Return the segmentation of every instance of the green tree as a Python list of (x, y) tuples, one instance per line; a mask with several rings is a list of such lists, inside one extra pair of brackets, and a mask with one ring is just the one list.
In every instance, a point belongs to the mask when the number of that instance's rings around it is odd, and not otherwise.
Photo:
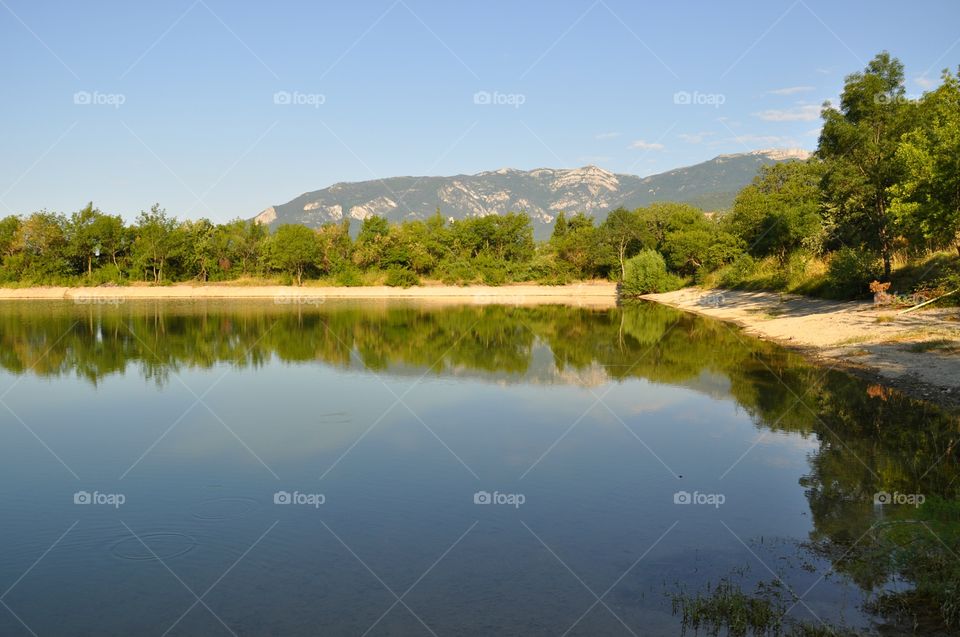
[(565, 236), (567, 229), (567, 224), (564, 211), (560, 211), (556, 217), (551, 237), (551, 240), (559, 240)]
[(317, 266), (326, 275), (343, 271), (351, 261), (353, 246), (349, 233), (350, 219), (345, 217), (340, 224), (327, 223), (317, 230), (317, 235), (320, 246), (320, 258)]
[(22, 221), (17, 229), (10, 249), (19, 260), (15, 267), (17, 276), (22, 278), (28, 276), (39, 281), (55, 278), (69, 273), (66, 232), (66, 219), (61, 215), (44, 211), (32, 214)]
[(853, 243), (878, 252), (883, 260), (885, 277), (889, 277), (897, 236), (895, 211), (891, 206), (892, 190), (905, 176), (904, 164), (896, 156), (901, 137), (913, 127), (916, 109), (905, 97), (903, 64), (883, 51), (869, 63), (864, 72), (851, 74), (846, 79), (838, 110), (827, 104), (823, 111), (824, 122), (817, 153), (825, 163), (822, 184), (827, 212), (837, 231), (837, 239), (843, 243)]
[(149, 211), (142, 211), (138, 216), (135, 226), (135, 238), (132, 248), (132, 255), (135, 267), (144, 272), (149, 272), (154, 283), (163, 282), (164, 269), (168, 262), (178, 251), (182, 245), (183, 234), (179, 232), (177, 220), (166, 213), (158, 204), (154, 204)]
[(354, 263), (362, 268), (379, 268), (383, 266), (385, 254), (390, 243), (390, 224), (384, 217), (372, 216), (364, 219), (356, 242), (353, 257)]
[(579, 278), (584, 278), (592, 276), (596, 273), (598, 264), (599, 244), (598, 232), (593, 223), (593, 218), (582, 213), (577, 213), (568, 221), (564, 220), (565, 229), (558, 237), (555, 232), (550, 243), (558, 258), (572, 269), (574, 275)]
[(662, 255), (653, 249), (645, 249), (627, 261), (624, 279), (622, 285), (622, 293), (628, 296), (636, 296), (649, 293), (656, 293), (668, 291), (678, 288), (681, 283), (676, 276), (670, 274), (667, 270), (666, 264)]
[(743, 240), (750, 254), (757, 257), (776, 256), (781, 264), (785, 264), (790, 253), (802, 247), (817, 248), (823, 230), (820, 212), (820, 197), (819, 184), (822, 177), (822, 168), (819, 162), (788, 161), (764, 166), (757, 177), (738, 194), (731, 213), (722, 220), (731, 233)]
[(944, 70), (942, 86), (924, 96), (919, 107), (919, 125), (905, 135), (897, 154), (907, 168), (904, 181), (894, 187), (900, 212), (906, 217), (906, 224), (919, 228), (923, 237), (935, 247), (953, 246), (960, 256), (960, 70), (957, 77)]
[(622, 281), (626, 274), (625, 266), (626, 260), (642, 246), (643, 230), (639, 216), (636, 212), (627, 210), (621, 207), (610, 212), (600, 228), (601, 243), (609, 247), (615, 254)]
[(21, 224), (21, 219), (17, 216), (12, 215), (0, 219), (0, 259), (12, 255), (14, 251), (14, 242)]
[(66, 225), (68, 252), (81, 266), (78, 270), (85, 271), (88, 277), (92, 276), (94, 261), (105, 255), (109, 254), (114, 265), (117, 265), (116, 256), (122, 248), (124, 236), (124, 225), (122, 219), (118, 216), (105, 215), (90, 202), (82, 209), (72, 214)]
[(317, 264), (322, 256), (320, 243), (316, 231), (298, 224), (281, 225), (270, 238), (268, 250), (268, 260), (271, 268), (288, 273), (295, 278), (298, 286), (302, 285), (303, 277), (306, 271)]

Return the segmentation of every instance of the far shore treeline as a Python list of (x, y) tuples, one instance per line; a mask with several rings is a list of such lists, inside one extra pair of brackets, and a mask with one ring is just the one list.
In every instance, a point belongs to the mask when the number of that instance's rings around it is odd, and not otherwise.
[(299, 284), (315, 281), (330, 285), (415, 285), (426, 279), (451, 284), (500, 284), (525, 280), (553, 284), (603, 277), (622, 282), (626, 294), (670, 290), (690, 283), (799, 292), (839, 298), (862, 296), (874, 280), (893, 282), (895, 291), (938, 293), (960, 287), (960, 76), (944, 70), (940, 85), (916, 98), (906, 96), (903, 64), (885, 52), (876, 56), (863, 71), (847, 76), (839, 105), (824, 104), (818, 150), (809, 161), (788, 161), (764, 167), (753, 182), (739, 193), (730, 211), (706, 212), (687, 204), (659, 203), (635, 210), (615, 209), (598, 225), (592, 217), (573, 211), (557, 215), (551, 239), (535, 243), (530, 218), (523, 212), (447, 221), (440, 210), (426, 219), (393, 224), (378, 216), (365, 218), (353, 240), (348, 219), (316, 229), (287, 224), (272, 231), (249, 220), (217, 224), (206, 219), (179, 220), (156, 204), (127, 225), (120, 216), (103, 213), (91, 204), (69, 215), (44, 211), (0, 219), (0, 285), (86, 285), (257, 280)]

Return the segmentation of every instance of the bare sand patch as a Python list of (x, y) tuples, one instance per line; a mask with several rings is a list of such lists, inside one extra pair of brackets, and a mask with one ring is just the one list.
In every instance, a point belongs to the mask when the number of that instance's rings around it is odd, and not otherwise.
[(828, 364), (837, 365), (887, 383), (917, 397), (956, 407), (960, 405), (960, 308), (925, 309), (899, 316), (896, 309), (875, 306), (870, 302), (841, 302), (768, 292), (751, 292), (687, 288), (676, 292), (646, 295), (645, 299), (741, 325), (745, 333), (797, 348)]
[(296, 301), (310, 299), (415, 299), (432, 302), (448, 302), (482, 304), (497, 303), (518, 305), (557, 304), (604, 308), (616, 306), (617, 298), (616, 284), (602, 281), (593, 281), (559, 286), (528, 284), (517, 284), (500, 286), (458, 286), (430, 285), (405, 288), (381, 286), (348, 287), (290, 286), (188, 285), (150, 286), (0, 288), (0, 300), (67, 300), (95, 302), (113, 299), (267, 299)]

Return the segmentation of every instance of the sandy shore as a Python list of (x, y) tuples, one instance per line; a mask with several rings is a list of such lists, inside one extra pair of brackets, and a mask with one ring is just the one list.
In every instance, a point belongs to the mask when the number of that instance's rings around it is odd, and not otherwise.
[(617, 298), (616, 285), (608, 282), (586, 282), (561, 286), (522, 284), (499, 286), (421, 286), (406, 288), (379, 286), (349, 287), (193, 285), (70, 288), (64, 287), (0, 288), (0, 300), (72, 300), (79, 303), (107, 302), (111, 300), (160, 299), (272, 299), (278, 302), (296, 303), (311, 300), (342, 299), (415, 299), (429, 301), (485, 304), (496, 303), (527, 305), (548, 303), (595, 307), (615, 307)]
[(648, 295), (644, 298), (674, 307), (738, 324), (749, 334), (799, 349), (829, 365), (835, 365), (896, 387), (911, 395), (953, 407), (960, 407), (960, 309), (954, 307), (917, 311), (904, 315), (897, 315), (898, 309), (875, 307), (871, 302), (838, 302), (765, 292), (716, 291), (690, 288), (674, 292)]

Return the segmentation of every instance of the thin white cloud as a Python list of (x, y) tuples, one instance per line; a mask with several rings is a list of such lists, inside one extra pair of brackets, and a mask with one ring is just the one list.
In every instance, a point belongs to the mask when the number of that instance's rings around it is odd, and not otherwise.
[(595, 140), (607, 140), (614, 139), (620, 136), (620, 132), (603, 132), (595, 135)]
[(643, 140), (636, 140), (630, 144), (629, 149), (652, 150), (663, 150), (665, 145), (655, 142), (647, 142)]
[(716, 134), (713, 132), (699, 132), (695, 133), (682, 133), (678, 135), (678, 138), (685, 142), (692, 144), (701, 144), (706, 138)]
[(813, 121), (819, 118), (820, 114), (820, 106), (812, 104), (805, 105), (786, 109), (770, 109), (755, 113), (753, 115), (765, 121), (783, 122), (804, 121)]
[(786, 87), (768, 91), (768, 94), (783, 96), (787, 96), (805, 92), (809, 92), (815, 90), (815, 88), (811, 86), (793, 86), (791, 87)]
[(938, 81), (925, 75), (921, 75), (914, 80), (917, 85), (926, 90), (930, 89), (936, 86)]

